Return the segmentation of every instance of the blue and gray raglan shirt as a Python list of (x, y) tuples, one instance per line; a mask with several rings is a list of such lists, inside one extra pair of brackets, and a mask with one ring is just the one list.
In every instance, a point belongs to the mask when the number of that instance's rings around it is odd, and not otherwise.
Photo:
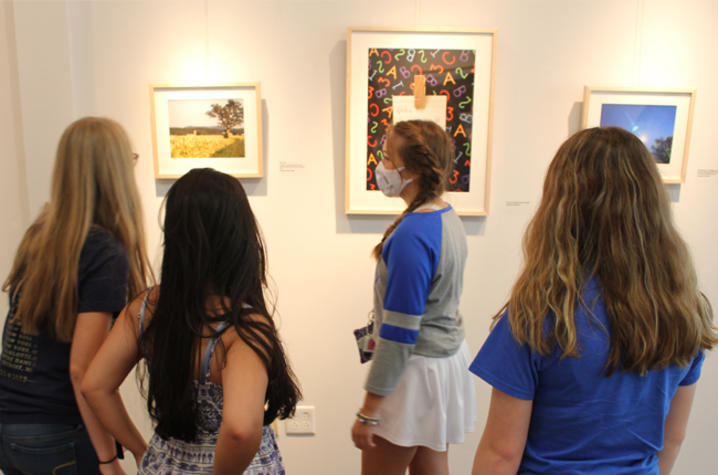
[(467, 245), (463, 226), (452, 206), (435, 211), (410, 213), (406, 215), (385, 243), (376, 268), (374, 290), (374, 310), (376, 314), (374, 338), (377, 343), (365, 389), (374, 394), (385, 396), (393, 392), (411, 354), (433, 357), (447, 357), (456, 353), (464, 339), (464, 328), (458, 309), (463, 283), (463, 275), (467, 253)]

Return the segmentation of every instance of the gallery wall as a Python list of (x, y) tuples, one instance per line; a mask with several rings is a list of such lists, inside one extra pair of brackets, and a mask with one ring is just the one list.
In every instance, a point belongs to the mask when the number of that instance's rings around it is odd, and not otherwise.
[[(64, 126), (84, 115), (111, 116), (126, 127), (140, 156), (135, 172), (143, 200), (150, 255), (158, 266), (162, 240), (157, 215), (171, 180), (155, 180), (153, 169), (149, 85), (157, 82), (192, 85), (261, 81), (265, 178), (242, 180), (266, 238), (276, 317), (304, 394), (303, 404), (316, 406), (316, 436), (288, 437), (280, 423), (279, 444), (291, 475), (357, 474), (360, 456), (349, 440), (349, 429), (362, 399), (366, 368), (359, 365), (351, 330), (362, 325), (371, 304), (373, 263), (368, 253), (392, 218), (376, 216), (347, 216), (344, 212), (345, 92), (346, 30), (348, 26), (435, 26), (498, 29), (495, 85), (490, 207), (488, 217), (463, 218), (470, 245), (461, 310), (465, 317), (468, 343), (474, 353), (486, 337), (491, 316), (502, 306), (521, 264), (520, 237), (539, 199), (544, 171), (558, 145), (579, 128), (583, 85), (653, 88), (696, 88), (697, 96), (686, 183), (667, 186), (678, 225), (693, 254), (702, 288), (713, 302), (718, 302), (718, 255), (714, 252), (718, 191), (714, 112), (718, 107), (718, 68), (713, 47), (718, 41), (718, 4), (714, 1), (626, 0), (458, 0), (450, 4), (431, 1), (322, 0), (209, 1), (7, 2), (0, 5), (0, 137), (6, 155), (0, 163), (0, 217), (15, 228), (2, 230), (0, 262), (4, 276), (25, 225), (47, 199), (54, 149)], [(714, 354), (706, 361), (683, 449), (674, 473), (711, 473), (718, 411), (718, 368)], [(479, 424), (464, 444), (450, 448), (451, 473), (468, 473), (488, 406), (490, 389), (477, 379)], [(133, 416), (149, 436), (151, 427), (131, 377), (123, 388)]]
[[(28, 223), (28, 195), (26, 187), (26, 178), (23, 154), (21, 130), (17, 122), (20, 115), (20, 102), (18, 96), (15, 41), (14, 36), (14, 24), (11, 5), (0, 3), (0, 143), (3, 147), (2, 158), (0, 162), (0, 214), (3, 224), (0, 228), (0, 278), (4, 281), (12, 263), (14, 251)], [(8, 308), (8, 300), (3, 294), (0, 298), (0, 315), (5, 315)]]

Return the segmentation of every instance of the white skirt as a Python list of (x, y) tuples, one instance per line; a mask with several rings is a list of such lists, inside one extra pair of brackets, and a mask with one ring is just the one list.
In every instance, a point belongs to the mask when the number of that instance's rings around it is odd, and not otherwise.
[(463, 443), (465, 433), (473, 432), (476, 419), (476, 409), (474, 387), (474, 381), (468, 369), (470, 362), (470, 353), (465, 340), (454, 355), (444, 358), (434, 358), (417, 355), (411, 356), (394, 392), (385, 398), (380, 407), (379, 415), (381, 423), (373, 433), (396, 445), (411, 447), (416, 446), (424, 446), (437, 451), (447, 451), (447, 444)]

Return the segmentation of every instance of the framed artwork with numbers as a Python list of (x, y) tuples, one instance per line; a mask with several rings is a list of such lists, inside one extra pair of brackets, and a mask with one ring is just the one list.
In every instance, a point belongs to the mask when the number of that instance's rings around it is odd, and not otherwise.
[(397, 214), (405, 208), (402, 200), (385, 197), (376, 185), (373, 171), (383, 156), (382, 148), (388, 129), (401, 110), (401, 118), (431, 117), (419, 111), (406, 111), (407, 103), (411, 107), (417, 77), (421, 77), (426, 98), (436, 97), (442, 100), (428, 103), (445, 105), (445, 117), (435, 121), (444, 127), (453, 139), (455, 147), (454, 168), (444, 198), (453, 205), (459, 214), (480, 216), (488, 214), (490, 184), (490, 163), (494, 72), (496, 45), (496, 31), (471, 29), (349, 27), (347, 37), (346, 200), (345, 211), (349, 214)]

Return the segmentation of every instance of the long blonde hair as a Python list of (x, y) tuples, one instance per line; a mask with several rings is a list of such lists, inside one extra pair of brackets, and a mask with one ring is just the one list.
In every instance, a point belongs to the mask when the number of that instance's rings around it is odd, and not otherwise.
[(668, 197), (652, 156), (638, 138), (623, 129), (608, 127), (588, 129), (574, 134), (560, 147), (547, 171), (541, 203), (524, 236), (523, 245), (525, 264), (507, 302), (509, 319), (514, 337), (545, 356), (558, 344), (565, 356), (580, 357), (574, 315), (577, 305), (592, 306), (581, 298), (582, 287), (594, 278), (600, 286), (610, 326), (610, 351), (604, 371), (609, 375), (618, 369), (644, 374), (649, 370), (663, 368), (670, 364), (688, 365), (699, 349), (710, 349), (718, 341), (712, 322), (712, 310), (704, 295), (698, 290), (695, 270), (686, 245), (674, 226)]
[(397, 151), (401, 158), (406, 169), (419, 175), (419, 193), (407, 207), (385, 231), (380, 241), (374, 248), (372, 254), (379, 261), (384, 243), (407, 214), (412, 212), (424, 203), (439, 196), (445, 191), (450, 173), (453, 168), (454, 148), (453, 141), (446, 131), (432, 121), (412, 120), (395, 123), (388, 132), (388, 140), (395, 136), (402, 138), (401, 144)]
[(78, 267), (81, 252), (88, 233), (93, 226), (108, 232), (120, 242), (127, 253), (129, 273), (127, 293), (131, 296), (137, 294), (154, 278), (147, 258), (140, 200), (133, 173), (133, 154), (127, 134), (119, 124), (109, 119), (86, 117), (71, 124), (64, 132), (58, 145), (52, 180), (50, 201), (24, 235), (14, 259), (13, 267), (3, 286), (3, 290), (18, 298), (16, 314), (25, 332), (36, 333), (46, 324), (60, 341), (71, 342), (76, 318), (78, 301)]

